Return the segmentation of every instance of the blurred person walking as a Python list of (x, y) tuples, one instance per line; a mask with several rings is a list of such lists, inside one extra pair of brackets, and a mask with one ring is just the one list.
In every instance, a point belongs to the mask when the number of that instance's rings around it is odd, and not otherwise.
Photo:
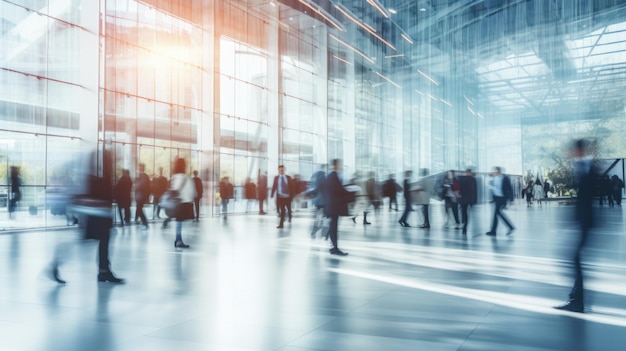
[(142, 226), (146, 229), (148, 228), (147, 220), (145, 214), (143, 210), (145, 204), (149, 202), (150, 190), (150, 180), (145, 171), (145, 166), (142, 162), (138, 166), (138, 175), (135, 182), (135, 196), (136, 208), (135, 219), (136, 223), (140, 218)]
[(408, 170), (410, 171), (405, 171), (405, 177), (403, 183), (403, 193), (405, 201), (405, 208), (403, 213), (399, 221), (400, 225), (404, 227), (410, 227), (410, 225), (407, 221), (411, 211), (412, 211), (412, 202), (410, 188), (411, 187), (410, 180), (412, 175), (412, 171)]
[(327, 237), (330, 237), (332, 248), (329, 250), (331, 254), (335, 255), (344, 256), (349, 254), (338, 249), (338, 222), (339, 216), (348, 216), (348, 203), (355, 201), (355, 194), (345, 189), (342, 183), (340, 174), (342, 167), (341, 160), (335, 158), (332, 162), (332, 172), (328, 175), (325, 188), (326, 192), (326, 201), (325, 209), (326, 215), (330, 218), (330, 222)]
[[(378, 214), (380, 209), (381, 203), (382, 202), (378, 184), (375, 177), (375, 172), (371, 171), (368, 174), (368, 178), (365, 184), (366, 193), (368, 198), (368, 203), (366, 211), (370, 209), (368, 208), (373, 208), (375, 214)], [(367, 222), (366, 218), (364, 218), (364, 222)]]
[[(72, 211), (84, 216), (84, 238), (98, 240), (99, 244), (98, 251), (98, 263), (99, 269), (97, 279), (100, 282), (124, 283), (124, 280), (115, 276), (110, 269), (109, 252), (109, 246), (110, 232), (113, 222), (112, 214), (113, 162), (109, 151), (105, 149), (102, 153), (102, 176), (97, 176), (95, 169), (91, 170), (84, 180), (85, 193), (75, 197), (71, 205)], [(51, 278), (61, 285), (67, 282), (60, 277), (59, 268), (63, 261), (67, 245), (57, 245), (53, 259), (49, 269), (49, 274)], [(97, 155), (94, 151), (91, 162), (94, 168), (97, 164)]]
[(174, 245), (177, 248), (189, 248), (189, 245), (184, 243), (182, 239), (182, 226), (184, 221), (194, 219), (194, 213), (193, 202), (197, 196), (195, 182), (185, 174), (186, 168), (186, 161), (182, 158), (177, 158), (174, 163), (173, 173), (171, 181), (171, 189), (177, 191), (180, 199), (180, 203), (170, 217), (174, 217), (176, 220), (176, 235)]
[(416, 205), (421, 206), (422, 212), (423, 222), (419, 227), (423, 229), (430, 229), (429, 212), (429, 207), (431, 195), (434, 185), (434, 177), (428, 177), (429, 173), (428, 169), (425, 168), (420, 170), (420, 174), (421, 178), (416, 182), (414, 200)]
[(257, 199), (259, 203), (259, 214), (264, 216), (267, 212), (264, 209), (265, 202), (267, 198), (268, 189), (268, 185), (267, 172), (264, 172), (263, 174), (259, 173), (257, 184)]
[(451, 212), (455, 223), (454, 228), (457, 229), (461, 229), (460, 224), (458, 212), (458, 208), (457, 197), (458, 197), (460, 188), (459, 183), (455, 176), (454, 171), (451, 170), (447, 172), (442, 184), (442, 196), (444, 200), (445, 204), (445, 212), (446, 220), (445, 227), (447, 228), (451, 226), (450, 221), (451, 221), (450, 214), (450, 210)]
[(354, 189), (358, 189), (355, 194), (355, 201), (351, 203), (349, 207), (352, 217), (352, 221), (356, 224), (356, 219), (361, 211), (363, 214), (363, 224), (366, 225), (372, 224), (367, 221), (367, 217), (369, 205), (369, 200), (368, 195), (366, 192), (366, 181), (362, 178), (360, 173), (356, 172), (354, 176), (347, 185), (352, 185)]
[(542, 206), (542, 202), (545, 196), (543, 188), (541, 181), (537, 178), (532, 188), (532, 194), (533, 198), (535, 198), (540, 207)]
[(22, 182), (20, 175), (20, 168), (16, 166), (10, 166), (10, 178), (9, 180), (10, 184), (9, 201), (8, 211), (10, 219), (14, 219), (14, 214), (17, 208), (17, 204), (22, 198), (21, 188)]
[(624, 187), (624, 183), (623, 182), (617, 175), (613, 175), (611, 178), (611, 190), (613, 199), (614, 199), (617, 206), (621, 206), (622, 196), (622, 188)]
[(569, 294), (569, 299), (564, 305), (554, 307), (557, 309), (583, 313), (584, 311), (584, 291), (581, 261), (581, 254), (586, 244), (591, 229), (594, 224), (593, 199), (594, 194), (597, 184), (598, 177), (597, 172), (587, 151), (588, 147), (588, 143), (585, 139), (575, 140), (570, 150), (571, 156), (574, 160), (573, 168), (574, 184), (576, 191), (576, 201), (574, 213), (574, 217), (580, 229), (580, 233), (573, 258), (575, 278), (574, 285)]
[(194, 169), (193, 173), (193, 177), (192, 179), (194, 183), (195, 192), (194, 201), (195, 216), (194, 220), (199, 222), (200, 208), (200, 203), (203, 196), (203, 185), (202, 181), (198, 176), (198, 171)]
[(389, 197), (389, 211), (393, 210), (398, 211), (397, 193), (402, 190), (395, 180), (395, 174), (389, 174), (389, 178), (383, 185), (383, 197)]
[(250, 178), (246, 178), (246, 181), (244, 185), (244, 191), (245, 199), (247, 200), (246, 205), (246, 213), (248, 213), (250, 209), (250, 205), (256, 200), (257, 196), (257, 191), (255, 183), (254, 184)]
[(531, 180), (529, 180), (523, 190), (523, 195), (526, 197), (527, 207), (532, 207), (533, 191), (534, 186), (534, 182)]
[(169, 184), (167, 178), (163, 176), (163, 168), (159, 166), (159, 175), (154, 177), (152, 181), (151, 186), (153, 197), (153, 210), (152, 219), (160, 218), (161, 207), (159, 206), (159, 202), (161, 197), (168, 188)]
[(234, 198), (234, 186), (230, 183), (228, 175), (222, 178), (219, 184), (219, 188), (222, 208), (223, 219), (227, 221), (228, 205), (230, 200)]
[(276, 205), (278, 213), (280, 218), (280, 222), (276, 229), (282, 229), (284, 224), (287, 208), (289, 204), (291, 196), (290, 191), (293, 186), (291, 177), (285, 174), (285, 168), (283, 164), (278, 167), (278, 175), (274, 179), (270, 197), (274, 197), (276, 193)]
[(310, 197), (315, 210), (313, 216), (313, 224), (310, 236), (315, 239), (318, 230), (322, 230), (324, 218), (324, 209), (326, 201), (325, 196), (325, 189), (327, 177), (326, 176), (326, 165), (322, 165), (319, 170), (312, 175), (309, 185), (309, 187), (305, 193), (305, 196)]
[(511, 182), (509, 177), (501, 173), (501, 167), (494, 167), (491, 180), (489, 186), (492, 194), (494, 205), (494, 212), (492, 224), (490, 231), (485, 234), (491, 236), (496, 236), (496, 232), (498, 224), (498, 217), (500, 217), (505, 224), (510, 228), (506, 235), (511, 235), (515, 228), (508, 217), (503, 212), (508, 202), (514, 201), (514, 196)]
[(130, 176), (130, 172), (127, 168), (122, 170), (122, 175), (114, 187), (114, 197), (117, 203), (118, 211), (120, 219), (121, 225), (123, 226), (130, 223), (131, 214), (130, 209), (131, 201), (132, 181)]
[(462, 234), (467, 234), (467, 228), (469, 220), (468, 211), (469, 207), (474, 206), (477, 202), (477, 184), (476, 179), (472, 173), (471, 169), (466, 169), (464, 175), (458, 177), (459, 187), (459, 194), (458, 203), (460, 204), (461, 210)]

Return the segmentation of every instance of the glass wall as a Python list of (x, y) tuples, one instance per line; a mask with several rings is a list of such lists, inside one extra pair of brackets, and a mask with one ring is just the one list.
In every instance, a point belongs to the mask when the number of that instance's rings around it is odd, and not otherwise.
[[(45, 0), (17, 1), (0, 0), (1, 33), (0, 63), (0, 143), (0, 228), (65, 225), (65, 217), (52, 214), (48, 193), (74, 177), (65, 166), (89, 145), (109, 144), (115, 154), (117, 179), (126, 168), (134, 177), (141, 162), (150, 178), (161, 171), (169, 178), (173, 159), (183, 156), (188, 162), (188, 173), (198, 170), (206, 186), (202, 216), (218, 215), (217, 181), (227, 175), (236, 187), (236, 197), (228, 211), (246, 212), (242, 186), (266, 171), (271, 180), (279, 164), (287, 165), (287, 173), (308, 179), (314, 170), (334, 158), (343, 158), (347, 178), (372, 171), (381, 180), (389, 174), (428, 169), (431, 174), (470, 167), (483, 172), (498, 164), (513, 174), (550, 174), (569, 137), (586, 136), (596, 139), (600, 159), (624, 158), (626, 151), (622, 134), (625, 123), (626, 61), (625, 57), (626, 9), (617, 1), (591, 2), (586, 0), (452, 3), (447, 1), (380, 1), (386, 8), (346, 1), (321, 2), (309, 0), (290, 3), (270, 1)], [(34, 220), (8, 220), (9, 167), (20, 167), (24, 195), (18, 206), (18, 217)]]

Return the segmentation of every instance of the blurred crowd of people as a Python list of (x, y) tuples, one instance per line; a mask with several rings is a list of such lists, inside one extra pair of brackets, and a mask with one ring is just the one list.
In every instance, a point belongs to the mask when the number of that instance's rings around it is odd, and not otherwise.
[[(530, 179), (521, 187), (521, 178), (513, 180), (499, 167), (494, 167), (486, 183), (480, 183), (470, 168), (462, 172), (450, 170), (440, 175), (430, 175), (427, 169), (420, 170), (419, 177), (414, 180), (412, 170), (406, 170), (401, 185), (396, 181), (395, 174), (389, 174), (385, 181), (377, 181), (375, 172), (354, 172), (351, 178), (345, 177), (341, 160), (335, 159), (330, 164), (330, 171), (325, 164), (314, 172), (309, 181), (303, 181), (299, 175), (289, 176), (284, 165), (279, 165), (270, 188), (267, 173), (259, 170), (256, 183), (247, 177), (242, 187), (246, 213), (256, 204), (260, 215), (268, 214), (268, 198), (274, 198), (279, 230), (285, 229), (285, 223), (291, 223), (294, 211), (309, 204), (312, 208), (313, 221), (310, 232), (311, 238), (322, 237), (329, 241), (329, 254), (344, 256), (349, 254), (339, 248), (339, 217), (348, 217), (356, 224), (370, 225), (387, 202), (389, 211), (399, 211), (398, 193), (402, 196), (404, 208), (398, 222), (404, 229), (413, 226), (426, 230), (430, 229), (430, 205), (433, 198), (443, 203), (444, 227), (459, 230), (466, 236), (472, 207), (479, 202), (479, 184), (487, 188), (493, 208), (493, 215), (488, 236), (496, 236), (500, 221), (507, 227), (506, 235), (511, 235), (516, 228), (505, 212), (507, 206), (516, 199), (519, 189), (529, 208), (535, 203), (541, 207), (554, 190), (549, 182), (540, 178)], [(178, 249), (190, 248), (182, 236), (183, 223), (188, 220), (198, 221), (205, 186), (195, 169), (190, 177), (186, 159), (180, 158), (174, 159), (170, 180), (164, 176), (162, 166), (151, 179), (146, 173), (144, 164), (138, 164), (136, 178), (131, 178), (130, 170), (122, 169), (120, 178), (114, 181), (113, 162), (107, 148), (92, 154), (86, 164), (90, 165), (81, 177), (70, 176), (70, 171), (58, 180), (58, 185), (49, 189), (50, 209), (53, 214), (65, 214), (69, 225), (80, 224), (84, 231), (84, 238), (99, 241), (99, 261), (98, 281), (122, 283), (123, 279), (116, 277), (110, 269), (108, 245), (113, 219), (112, 210), (115, 203), (122, 228), (134, 222), (146, 229), (150, 227), (144, 209), (147, 204), (152, 204), (152, 220), (160, 219), (164, 213), (163, 229), (172, 219), (176, 221), (174, 246)], [(576, 198), (575, 217), (580, 229), (574, 259), (575, 283), (567, 303), (556, 308), (577, 312), (584, 312), (581, 254), (594, 222), (592, 202), (599, 197), (599, 205), (620, 206), (624, 182), (616, 175), (601, 174), (587, 150), (588, 142), (582, 139), (574, 142), (571, 148), (573, 182)], [(221, 206), (220, 215), (227, 221), (229, 204), (236, 196), (235, 187), (227, 175), (220, 179), (215, 195), (216, 205)], [(20, 168), (12, 165), (9, 176), (8, 214), (13, 219), (17, 205), (22, 199)], [(48, 270), (50, 277), (60, 283), (65, 283), (59, 272), (65, 256), (64, 245), (59, 245)], [(410, 223), (410, 215), (417, 207), (421, 223)], [(134, 218), (130, 215), (133, 197), (135, 202)]]

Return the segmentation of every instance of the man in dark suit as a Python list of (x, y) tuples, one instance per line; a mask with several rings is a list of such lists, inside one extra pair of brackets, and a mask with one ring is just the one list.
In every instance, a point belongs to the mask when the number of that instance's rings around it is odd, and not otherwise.
[(138, 174), (137, 178), (135, 182), (135, 195), (136, 207), (135, 220), (140, 219), (143, 226), (147, 229), (148, 227), (147, 220), (143, 208), (146, 203), (148, 203), (151, 190), (150, 187), (151, 182), (149, 178), (145, 172), (145, 165), (142, 163), (138, 165)]
[(341, 161), (335, 158), (332, 162), (333, 171), (327, 176), (325, 189), (326, 193), (326, 201), (325, 210), (326, 214), (330, 219), (330, 223), (328, 233), (333, 247), (330, 250), (330, 254), (344, 256), (348, 254), (338, 249), (338, 220), (339, 216), (348, 216), (348, 203), (354, 201), (355, 195), (344, 188), (339, 174), (342, 167)]
[(154, 206), (153, 207), (153, 219), (160, 218), (161, 207), (158, 205), (161, 197), (169, 187), (169, 183), (167, 179), (163, 175), (163, 168), (159, 166), (159, 175), (154, 177), (151, 185), (152, 189)]
[(468, 208), (476, 204), (477, 202), (477, 185), (476, 180), (472, 173), (471, 169), (467, 169), (464, 175), (460, 176), (458, 179), (460, 187), (460, 198), (457, 199), (461, 207), (461, 217), (463, 225), (462, 232), (464, 235), (467, 234), (468, 216)]
[(193, 173), (194, 177), (192, 179), (194, 182), (196, 192), (196, 196), (194, 197), (195, 217), (195, 221), (199, 221), (200, 207), (200, 200), (202, 199), (203, 193), (203, 186), (202, 181), (198, 176), (198, 171), (194, 170)]
[(130, 177), (130, 171), (126, 169), (122, 169), (122, 175), (117, 183), (114, 188), (114, 195), (117, 202), (121, 225), (123, 226), (130, 223), (131, 216), (130, 213), (131, 197), (132, 185), (132, 181)]
[(594, 192), (597, 186), (598, 176), (591, 159), (587, 157), (588, 142), (582, 139), (574, 142), (571, 151), (572, 156), (575, 160), (573, 173), (575, 186), (577, 191), (576, 196), (576, 202), (574, 216), (580, 228), (580, 236), (577, 245), (574, 257), (575, 273), (575, 280), (574, 285), (570, 293), (568, 302), (554, 308), (580, 313), (584, 312), (584, 298), (583, 279), (581, 261), (581, 253), (587, 241), (590, 230), (594, 224), (593, 201)]
[(403, 182), (403, 191), (405, 202), (405, 209), (402, 216), (399, 221), (400, 225), (404, 227), (410, 227), (407, 221), (409, 215), (412, 210), (411, 191), (411, 187), (410, 180), (412, 175), (412, 171), (405, 171), (405, 178)]
[(274, 179), (270, 197), (274, 197), (274, 194), (276, 194), (276, 203), (277, 209), (279, 213), (280, 218), (280, 222), (277, 228), (279, 229), (283, 228), (287, 207), (291, 199), (291, 190), (293, 186), (291, 177), (285, 175), (285, 170), (284, 165), (280, 165), (278, 168), (279, 173)]
[(498, 217), (500, 217), (509, 228), (507, 235), (509, 235), (516, 229), (506, 215), (501, 211), (506, 207), (507, 201), (514, 201), (514, 195), (512, 185), (509, 177), (501, 173), (501, 167), (494, 167), (493, 174), (492, 172), (493, 178), (490, 183), (495, 209), (491, 229), (486, 235), (495, 236), (498, 223)]

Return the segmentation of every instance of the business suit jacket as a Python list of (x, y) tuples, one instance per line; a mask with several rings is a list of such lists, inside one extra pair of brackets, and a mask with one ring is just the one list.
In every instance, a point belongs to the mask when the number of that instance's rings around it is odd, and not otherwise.
[(332, 171), (327, 177), (325, 189), (327, 202), (325, 208), (325, 212), (327, 216), (346, 216), (349, 214), (348, 209), (348, 203), (354, 200), (354, 194), (346, 190), (343, 186), (336, 171)]
[[(287, 191), (290, 199), (291, 198), (295, 195), (293, 193), (294, 189), (294, 183), (291, 177), (287, 175), (285, 175), (287, 180)], [(279, 177), (277, 174), (274, 179), (270, 197), (274, 197), (275, 193), (279, 192), (278, 191), (278, 181)]]
[(461, 197), (457, 201), (462, 205), (475, 205), (477, 202), (477, 183), (475, 177), (471, 176), (464, 175), (458, 177), (458, 181), (460, 186), (460, 193)]

